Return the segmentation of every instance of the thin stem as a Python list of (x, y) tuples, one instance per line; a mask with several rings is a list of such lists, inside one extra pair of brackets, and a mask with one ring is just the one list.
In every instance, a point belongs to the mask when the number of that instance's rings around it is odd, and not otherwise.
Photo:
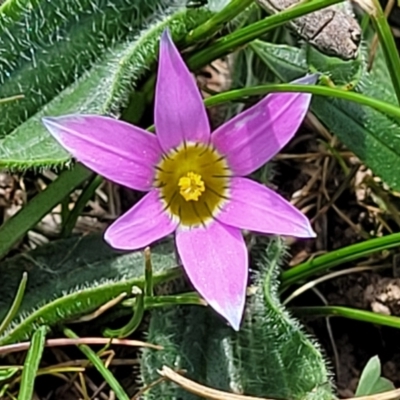
[(221, 93), (210, 97), (205, 100), (205, 105), (208, 107), (214, 106), (229, 101), (239, 101), (252, 96), (259, 96), (274, 92), (296, 92), (311, 93), (315, 95), (322, 95), (322, 96), (339, 98), (357, 103), (363, 105), (368, 106), (386, 114), (396, 117), (400, 117), (400, 108), (390, 103), (383, 101), (354, 92), (341, 89), (322, 86), (312, 85), (286, 84), (270, 84), (266, 85), (263, 85), (233, 90)]
[(321, 9), (341, 2), (344, 0), (314, 0), (305, 2), (268, 17), (255, 23), (249, 25), (223, 37), (217, 40), (211, 45), (195, 54), (188, 59), (188, 65), (193, 70), (199, 69), (216, 59), (221, 57), (258, 38), (269, 31), (278, 27), (294, 19)]
[(145, 266), (145, 278), (144, 291), (145, 297), (152, 297), (154, 294), (153, 273), (153, 270), (151, 256), (151, 251), (150, 247), (146, 247), (144, 250)]
[(183, 43), (186, 46), (198, 41), (208, 38), (220, 30), (223, 25), (229, 22), (236, 17), (249, 6), (255, 1), (253, 0), (232, 0), (219, 12), (207, 21), (188, 33)]
[(39, 366), (45, 346), (45, 342), (47, 330), (47, 326), (42, 326), (37, 329), (33, 335), (32, 339), (24, 365), (22, 372), (20, 388), (18, 395), (18, 400), (25, 400), (32, 399), (34, 391), (35, 379), (38, 373)]
[(194, 305), (205, 306), (208, 304), (196, 293), (184, 293), (186, 294), (176, 295), (156, 296), (145, 298), (145, 309), (147, 310), (165, 306), (170, 305)]
[(387, 66), (398, 101), (400, 105), (400, 59), (396, 44), (388, 21), (382, 9), (378, 0), (373, 0), (375, 9), (375, 13), (371, 15), (373, 23), (379, 38), (386, 61)]
[(282, 285), (282, 290), (294, 283), (305, 279), (318, 273), (328, 270), (328, 269), (369, 255), (369, 254), (400, 246), (400, 233), (397, 233), (378, 238), (368, 240), (333, 251), (300, 264), (293, 268), (282, 273), (281, 279)]
[(26, 270), (23, 274), (13, 302), (3, 321), (0, 324), (0, 335), (5, 331), (11, 322), (14, 318), (18, 311), (22, 302), (25, 292), (28, 276)]
[[(204, 100), (204, 104), (209, 107), (233, 101), (242, 102), (253, 96), (260, 96), (275, 92), (294, 92), (311, 93), (315, 95), (338, 98), (354, 102), (364, 106), (368, 106), (388, 115), (395, 117), (400, 118), (400, 108), (390, 103), (377, 99), (358, 93), (330, 87), (313, 85), (285, 84), (269, 84), (227, 91), (212, 96)], [(146, 129), (154, 132), (154, 124)]]
[(138, 290), (135, 297), (132, 309), (132, 316), (126, 325), (119, 329), (114, 329), (106, 328), (103, 333), (103, 336), (109, 337), (113, 337), (124, 338), (131, 335), (139, 326), (142, 321), (145, 309), (145, 305), (144, 301), (145, 297), (144, 293), (139, 289)]
[[(176, 306), (189, 305), (194, 305), (205, 306), (207, 305), (206, 301), (201, 298), (196, 292), (189, 292), (176, 295), (165, 295), (157, 296), (145, 297), (144, 306), (145, 310), (150, 310), (156, 308), (172, 305)], [(123, 307), (132, 307), (136, 299), (127, 299), (122, 302)]]
[(356, 309), (348, 307), (338, 306), (313, 306), (311, 307), (294, 307), (290, 309), (297, 314), (304, 315), (311, 315), (323, 317), (329, 317), (338, 316), (346, 318), (370, 323), (392, 327), (400, 329), (400, 317), (393, 316), (381, 314), (369, 311)]
[(0, 104), (6, 103), (14, 101), (23, 99), (25, 96), (21, 94), (17, 95), (16, 95), (5, 98), (0, 99)]
[(288, 303), (308, 290), (309, 290), (321, 283), (335, 278), (339, 276), (360, 272), (367, 271), (372, 271), (376, 269), (376, 268), (369, 266), (362, 266), (358, 267), (354, 267), (339, 271), (335, 271), (320, 277), (308, 282), (301, 286), (292, 293), (284, 300), (282, 301), (282, 305), (286, 306)]
[(93, 196), (98, 187), (100, 186), (103, 181), (102, 177), (97, 175), (93, 175), (79, 197), (75, 204), (73, 209), (69, 212), (62, 227), (61, 236), (65, 237), (70, 235), (78, 219), (84, 208), (88, 202)]
[[(80, 350), (89, 360), (97, 370), (103, 377), (110, 387), (114, 392), (116, 396), (119, 400), (129, 400), (129, 397), (124, 390), (118, 381), (114, 376), (108, 369), (98, 355), (88, 346), (82, 344), (77, 346)], [(78, 336), (70, 329), (64, 327), (63, 331), (66, 337), (74, 339), (78, 339)]]

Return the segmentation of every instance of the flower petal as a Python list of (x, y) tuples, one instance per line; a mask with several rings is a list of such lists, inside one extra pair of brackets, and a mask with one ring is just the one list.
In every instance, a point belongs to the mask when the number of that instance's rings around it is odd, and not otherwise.
[(208, 143), (210, 139), (210, 128), (206, 110), (204, 106), (200, 92), (193, 77), (185, 64), (173, 42), (168, 31), (164, 31), (161, 39), (158, 74), (157, 80), (155, 100), (155, 123), (157, 135), (162, 148), (166, 152), (180, 145), (184, 140), (188, 141)]
[[(295, 134), (304, 118), (311, 100), (311, 94), (305, 93), (274, 93), (269, 95), (252, 107), (227, 122), (212, 134), (212, 142), (219, 152), (227, 157), (229, 165), (235, 175), (248, 175), (272, 158)], [(297, 84), (311, 84), (316, 82), (318, 75), (310, 75), (293, 82)]]
[(94, 171), (119, 184), (138, 190), (147, 191), (152, 187), (154, 175), (154, 166), (159, 160), (161, 156), (161, 150), (155, 135), (127, 123), (103, 116), (93, 115), (80, 115), (76, 114), (59, 117), (49, 117), (43, 118), (43, 123), (57, 141), (78, 160)]
[(159, 194), (157, 190), (152, 190), (147, 194), (133, 207), (127, 212), (119, 218), (106, 230), (104, 238), (114, 248), (125, 250), (133, 250), (143, 248), (151, 243), (168, 235), (174, 231), (177, 226), (177, 222), (175, 222), (164, 212), (162, 204), (159, 198)]
[(227, 319), (235, 330), (239, 330), (240, 323), (244, 308), (248, 275), (248, 252), (240, 230), (215, 222), (208, 226), (189, 230), (178, 228), (176, 236), (177, 249), (188, 277), (196, 289), (212, 308)]
[(238, 228), (262, 233), (284, 235), (305, 238), (316, 236), (306, 216), (275, 192), (268, 188), (247, 178), (237, 177), (231, 180), (230, 195), (231, 200), (224, 206), (218, 215), (217, 219), (225, 224)]

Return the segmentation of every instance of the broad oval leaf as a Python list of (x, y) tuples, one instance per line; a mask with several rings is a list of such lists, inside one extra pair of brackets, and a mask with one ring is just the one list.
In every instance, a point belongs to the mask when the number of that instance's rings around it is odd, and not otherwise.
[(381, 377), (381, 365), (380, 360), (378, 356), (373, 356), (367, 363), (362, 372), (357, 388), (355, 395), (357, 397), (362, 396), (366, 396), (381, 393), (396, 389), (392, 382), (385, 378)]

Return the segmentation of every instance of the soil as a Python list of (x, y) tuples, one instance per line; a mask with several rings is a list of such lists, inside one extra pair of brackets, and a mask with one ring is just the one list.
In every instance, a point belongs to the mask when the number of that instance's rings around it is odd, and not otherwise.
[[(329, 322), (332, 331), (333, 343), (329, 339), (326, 321), (321, 319), (306, 322), (323, 346), (335, 372), (337, 388), (340, 396), (344, 398), (353, 397), (362, 370), (371, 357), (378, 355), (382, 364), (382, 375), (393, 382), (397, 388), (400, 384), (400, 332), (397, 328), (384, 327), (342, 318), (331, 318)], [(400, 279), (396, 278), (385, 277), (375, 273), (364, 273), (341, 277), (323, 285), (319, 288), (330, 305), (339, 305), (368, 310), (388, 315), (400, 316)], [(337, 358), (335, 358), (333, 342), (337, 352)]]

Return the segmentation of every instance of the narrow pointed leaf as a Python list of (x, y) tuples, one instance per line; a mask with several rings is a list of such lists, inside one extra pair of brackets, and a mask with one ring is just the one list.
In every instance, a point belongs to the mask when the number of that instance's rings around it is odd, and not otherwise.
[(22, 400), (31, 399), (33, 395), (34, 391), (34, 387), (35, 379), (37, 374), (44, 349), (47, 330), (47, 326), (40, 326), (35, 332), (32, 338), (31, 342), (24, 365), (21, 378), (20, 390), (18, 396), (18, 400)]

